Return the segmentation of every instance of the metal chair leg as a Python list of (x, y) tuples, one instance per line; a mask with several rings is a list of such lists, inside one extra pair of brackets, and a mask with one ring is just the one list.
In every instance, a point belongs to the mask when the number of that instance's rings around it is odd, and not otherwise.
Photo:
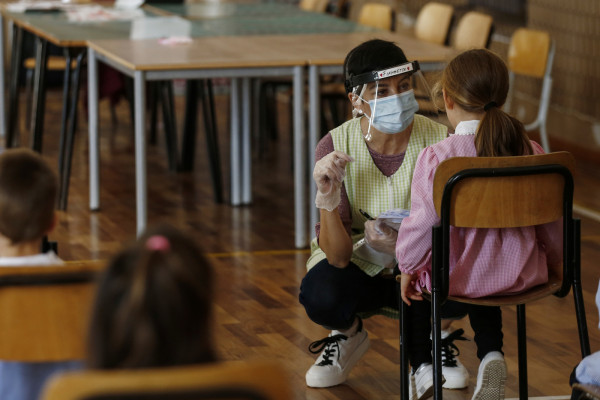
[(408, 326), (406, 321), (407, 305), (403, 302), (399, 292), (399, 294), (400, 329), (400, 368), (401, 396), (401, 400), (409, 400), (409, 392), (410, 378), (408, 354), (406, 339), (407, 338)]
[(432, 316), (432, 342), (433, 364), (433, 374), (434, 400), (442, 400), (442, 387), (443, 383), (442, 378), (441, 342), (441, 315), (440, 294), (434, 289), (432, 293), (432, 302), (431, 306), (432, 310), (431, 314)]
[[(67, 208), (70, 177), (74, 144), (77, 122), (77, 111), (81, 72), (84, 57), (87, 53), (85, 49), (78, 49), (79, 53), (75, 56), (76, 64), (73, 74), (71, 89), (71, 95), (69, 101), (69, 112), (68, 125), (66, 133), (65, 150), (65, 158), (61, 177), (59, 209), (64, 210)], [(70, 62), (66, 67), (71, 69)]]
[(200, 93), (202, 100), (204, 120), (208, 122), (205, 125), (205, 130), (208, 154), (211, 169), (211, 173), (213, 184), (215, 201), (219, 204), (223, 202), (222, 176), (220, 162), (220, 156), (218, 142), (218, 134), (216, 122), (216, 118), (214, 104), (214, 98), (212, 84), (212, 80), (207, 80), (200, 83)]
[(519, 377), (519, 396), (520, 400), (527, 400), (528, 398), (527, 360), (526, 339), (526, 318), (525, 305), (520, 303), (517, 307), (517, 323), (518, 345), (518, 355)]
[[(67, 129), (69, 112), (71, 91), (70, 87), (71, 83), (71, 73), (72, 53), (68, 48), (64, 48), (64, 56), (66, 62), (63, 79), (63, 103), (61, 117), (61, 124), (59, 140), (58, 169), (58, 173), (61, 178), (61, 183), (62, 185), (64, 170), (64, 160), (66, 148), (67, 134)], [(63, 209), (61, 205), (63, 203), (62, 196), (62, 188), (59, 192), (59, 201), (58, 199), (59, 209)]]
[(33, 91), (33, 77), (34, 69), (27, 69), (25, 78), (26, 82), (26, 86), (25, 90), (26, 92), (25, 127), (25, 131), (30, 131), (32, 126), (31, 119), (32, 113)]
[(169, 170), (173, 171), (177, 171), (179, 167), (179, 159), (177, 145), (177, 133), (173, 100), (173, 96), (172, 81), (162, 81), (160, 85), (161, 102), (163, 110), (163, 117), (165, 136), (165, 140), (167, 151)]
[(150, 110), (150, 115), (149, 138), (149, 143), (156, 146), (157, 140), (157, 134), (158, 112), (158, 108), (159, 96), (157, 88), (160, 82), (151, 81), (148, 85), (148, 98)]
[[(181, 167), (182, 171), (192, 171), (194, 162), (196, 142), (197, 122), (198, 92), (198, 80), (187, 80), (185, 88), (185, 107), (182, 145), (181, 154)], [(205, 120), (205, 128), (207, 124)]]
[(43, 137), (42, 139), (45, 111), (46, 84), (45, 81), (46, 74), (48, 53), (47, 55), (48, 46), (47, 41), (38, 37), (36, 40), (36, 69), (34, 81), (34, 95), (35, 101), (32, 116), (33, 125), (32, 128), (32, 132), (33, 138), (31, 146), (33, 150), (41, 153), (42, 149)]
[(574, 265), (573, 288), (573, 294), (577, 319), (578, 329), (582, 358), (591, 354), (588, 331), (581, 282), (581, 272), (580, 257), (581, 251), (580, 247), (581, 223), (580, 219), (573, 219), (574, 251)]
[(23, 29), (14, 24), (13, 32), (12, 55), (11, 63), (10, 80), (7, 117), (7, 128), (5, 144), (5, 148), (10, 148), (16, 145), (16, 137), (18, 134), (18, 123), (19, 103), (18, 99), (19, 91), (19, 83), (21, 70), (21, 66), (23, 61), (22, 49), (23, 45)]

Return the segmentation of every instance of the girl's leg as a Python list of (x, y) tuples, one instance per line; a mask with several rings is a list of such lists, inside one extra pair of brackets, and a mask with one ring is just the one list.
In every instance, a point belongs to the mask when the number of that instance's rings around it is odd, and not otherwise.
[(495, 351), (502, 352), (503, 343), (502, 322), (501, 309), (499, 307), (469, 305), (469, 317), (471, 326), (475, 334), (474, 339), (477, 346), (477, 357), (481, 360), (490, 352)]
[(475, 333), (475, 340), (477, 347), (477, 356), (481, 361), (478, 370), (477, 381), (472, 400), (494, 399), (504, 399), (505, 384), (507, 377), (507, 370), (502, 351), (503, 340), (501, 314), (500, 307), (493, 307), (475, 306), (471, 305), (469, 308), (469, 316), (471, 325)]
[(431, 303), (428, 301), (412, 301), (410, 306), (407, 307), (408, 313), (408, 335), (406, 343), (408, 350), (410, 364), (416, 369), (423, 363), (432, 363), (432, 357), (431, 353), (432, 347), (430, 336), (431, 330)]

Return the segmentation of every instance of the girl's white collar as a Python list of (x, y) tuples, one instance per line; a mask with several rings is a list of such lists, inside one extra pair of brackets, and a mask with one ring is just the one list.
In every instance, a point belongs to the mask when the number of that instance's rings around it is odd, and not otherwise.
[(476, 132), (480, 121), (478, 120), (472, 120), (468, 121), (460, 121), (456, 127), (454, 134), (457, 135), (475, 135)]

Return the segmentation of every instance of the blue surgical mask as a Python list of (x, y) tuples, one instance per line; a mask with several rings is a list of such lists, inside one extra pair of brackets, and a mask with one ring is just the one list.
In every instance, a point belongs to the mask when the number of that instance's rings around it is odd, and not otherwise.
[(413, 89), (399, 94), (368, 101), (370, 107), (373, 113), (371, 121), (371, 125), (378, 130), (387, 134), (396, 134), (406, 129), (412, 122), (414, 118), (414, 114), (418, 111), (419, 107), (418, 103), (415, 98)]

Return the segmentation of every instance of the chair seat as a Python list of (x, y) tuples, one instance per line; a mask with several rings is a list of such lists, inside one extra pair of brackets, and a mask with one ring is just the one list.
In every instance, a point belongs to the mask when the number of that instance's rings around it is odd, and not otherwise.
[(544, 284), (536, 286), (520, 294), (505, 296), (490, 296), (478, 298), (468, 298), (464, 297), (448, 296), (448, 300), (461, 302), (471, 304), (487, 306), (507, 306), (523, 304), (543, 298), (558, 292), (561, 287), (562, 279), (556, 276), (557, 277), (550, 277), (548, 282)]
[[(562, 282), (562, 278), (556, 274), (552, 273), (549, 277), (548, 282), (544, 284), (536, 286), (520, 294), (513, 294), (505, 296), (489, 296), (477, 298), (473, 298), (457, 296), (448, 296), (448, 300), (458, 302), (477, 305), (488, 306), (509, 306), (523, 304), (540, 299), (558, 292), (561, 287)], [(428, 300), (431, 300), (431, 293), (428, 291), (424, 291), (422, 296)]]

